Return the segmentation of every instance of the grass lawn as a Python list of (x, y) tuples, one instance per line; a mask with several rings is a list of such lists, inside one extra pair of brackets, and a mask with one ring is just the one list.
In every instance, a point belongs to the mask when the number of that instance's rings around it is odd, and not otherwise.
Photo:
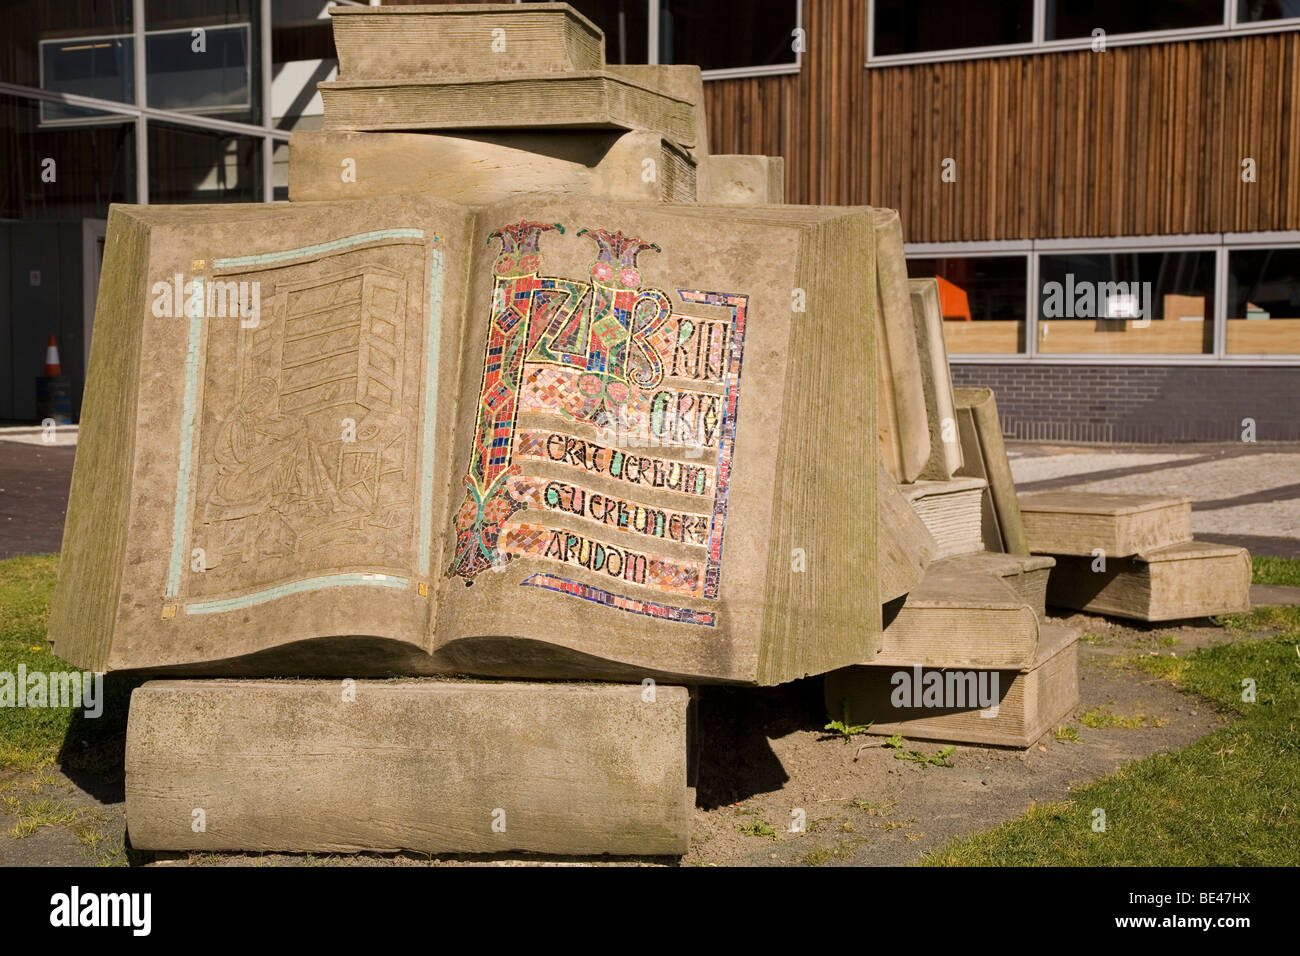
[[(0, 671), (16, 674), (21, 664), (29, 671), (50, 672), (72, 670), (71, 666), (51, 653), (46, 639), (46, 626), (57, 569), (57, 556), (11, 558), (0, 563)], [(72, 709), (7, 707), (0, 709), (0, 768), (33, 770), (52, 761), (62, 743), (73, 716)]]
[[(1269, 636), (1191, 652), (1187, 657), (1145, 656), (1133, 658), (1130, 663), (1208, 700), (1237, 719), (1185, 749), (1140, 760), (1103, 779), (1079, 789), (1071, 801), (1033, 807), (1025, 816), (1002, 826), (954, 841), (926, 859), (926, 865), (1064, 865), (1097, 866), (1300, 865), (1300, 608), (1267, 607), (1219, 620), (1228, 629)], [(1255, 702), (1242, 701), (1244, 679), (1254, 680)], [(1094, 809), (1105, 811), (1105, 832), (1093, 832)], [(1291, 562), (1281, 576), (1300, 572), (1300, 562)]]
[[(104, 681), (105, 700), (103, 713), (98, 719), (86, 719), (80, 709), (53, 707), (0, 707), (0, 770), (32, 771), (53, 762), (57, 756), (63, 765), (93, 769), (105, 759), (115, 759), (114, 738), (120, 739), (124, 729), (130, 691), (141, 681), (125, 681), (110, 674)], [(16, 674), (21, 664), (29, 674), (35, 671), (50, 673), (78, 670), (52, 653), (46, 638), (46, 628), (57, 570), (57, 556), (32, 556), (0, 561), (0, 672)], [(74, 746), (64, 746), (70, 728), (75, 729)]]
[(1252, 557), (1253, 573), (1252, 583), (1258, 584), (1300, 587), (1300, 560), (1272, 557), (1257, 557)]
[[(67, 774), (87, 771), (101, 780), (121, 773), (122, 748), (130, 690), (140, 682), (111, 676), (104, 679), (105, 702), (101, 717), (88, 720), (81, 709), (54, 707), (0, 707), (0, 808), (17, 821), (0, 836), (21, 839), (47, 826), (70, 830), (90, 859), (102, 865), (125, 865), (128, 861), (120, 827), (104, 809), (70, 798), (70, 784), (56, 772), (55, 763)], [(57, 556), (34, 556), (0, 561), (0, 671), (16, 675), (21, 664), (29, 672), (57, 673), (77, 670), (51, 652), (45, 633), (57, 570)]]

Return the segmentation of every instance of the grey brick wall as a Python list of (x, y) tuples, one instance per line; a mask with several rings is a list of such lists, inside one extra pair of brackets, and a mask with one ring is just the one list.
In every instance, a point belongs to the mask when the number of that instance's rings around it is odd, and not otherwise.
[(1300, 441), (1300, 368), (1244, 367), (1021, 365), (952, 365), (955, 386), (986, 386), (994, 389), (1006, 437), (1015, 439), (1070, 442), (1157, 443), (1242, 440), (1243, 419), (1254, 419), (1258, 441)]

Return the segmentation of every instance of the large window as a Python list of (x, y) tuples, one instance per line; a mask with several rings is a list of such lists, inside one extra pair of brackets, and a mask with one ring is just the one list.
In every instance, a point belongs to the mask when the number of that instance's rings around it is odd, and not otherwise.
[(257, 202), (263, 197), (261, 154), (263, 138), (150, 122), (149, 126), (148, 147), (151, 155), (149, 190), (151, 201), (159, 203), (212, 202)]
[(1239, 23), (1258, 22), (1281, 19), (1300, 18), (1300, 0), (1237, 0), (1237, 19)]
[(875, 0), (874, 35), (874, 54), (884, 56), (974, 47), (990, 47), (1032, 42), (1033, 36), (1033, 0)]
[(1107, 34), (1123, 34), (1170, 30), (1182, 30), (1224, 24), (1224, 5), (1222, 0), (1101, 0), (1046, 0), (1044, 37), (1049, 40), (1091, 37), (1094, 30), (1101, 29)]
[(1037, 348), (1039, 353), (1076, 354), (1207, 354), (1213, 351), (1214, 252), (1110, 251), (1045, 255), (1039, 257)]
[(607, 62), (614, 64), (691, 64), (700, 66), (706, 77), (799, 71), (801, 45), (795, 41), (800, 22), (800, 0), (568, 0), (573, 6), (605, 32)]
[[(254, 1), (201, 3), (194, 0), (163, 5), (153, 0), (146, 7), (145, 51), (146, 105), (158, 109), (207, 115), (245, 122), (259, 122), (260, 95), (260, 24), (252, 21)], [(136, 103), (135, 51), (138, 38), (133, 31), (69, 36), (58, 35), (38, 39), (39, 86), (44, 91)], [(44, 122), (72, 122), (88, 117), (87, 110), (48, 101), (43, 108)]]
[(1239, 33), (1300, 29), (1300, 0), (1063, 0), (870, 0), (868, 63), (917, 62), (968, 58), (1055, 49), (1100, 49), (1101, 43), (1118, 45)]
[(52, 125), (43, 121), (40, 100), (0, 93), (0, 256), (0, 423), (37, 421), (36, 379), (44, 374), (44, 351), (50, 335), (56, 335), (64, 372), (71, 380), (74, 407), (79, 404), (93, 308), (99, 249), (96, 243), (111, 204), (137, 201), (135, 123), (107, 114), (83, 113), (80, 126)]
[(799, 15), (798, 4), (789, 0), (753, 0), (749, 2), (702, 2), (698, 0), (660, 0), (659, 62), (667, 64), (694, 64), (709, 72), (755, 68), (797, 68), (794, 37)]
[[(272, 77), (270, 86), (271, 122), (278, 130), (288, 131), (320, 129), (323, 125), (323, 105), (318, 89), (318, 83), (336, 79), (338, 75), (338, 61), (334, 45), (332, 24), (326, 0), (272, 0)], [(274, 143), (272, 179), (275, 200), (288, 200), (289, 147), (285, 140)]]
[[(1260, 362), (1300, 365), (1300, 232), (1191, 237), (920, 245), (908, 246), (908, 275), (939, 278), (947, 346), (951, 356), (977, 360), (1084, 361), (1103, 356), (1127, 362)], [(1010, 244), (1016, 253), (1000, 251)]]
[[(133, 65), (134, 38), (130, 36), (101, 36), (43, 40), (39, 42), (40, 85), (42, 89), (56, 93), (73, 94), (129, 103), (135, 100)], [(46, 123), (64, 123), (86, 119), (93, 123), (103, 117), (103, 112), (52, 102), (42, 104), (42, 120)]]
[(1256, 355), (1300, 354), (1300, 248), (1284, 248), (1237, 250), (1229, 251), (1227, 259), (1228, 283), (1226, 337), (1226, 352), (1233, 354)]
[(35, 88), (42, 87), (42, 59), (48, 51), (52, 59), (48, 76), (53, 88), (68, 84), (82, 84), (99, 79), (103, 81), (90, 96), (130, 103), (135, 98), (130, 86), (131, 70), (124, 67), (120, 57), (127, 54), (122, 45), (103, 38), (121, 38), (133, 34), (133, 0), (99, 0), (87, 3), (53, 3), (35, 2), (7, 3), (3, 4), (4, 28), (0, 32), (0, 81)]
[(953, 354), (1003, 354), (1018, 353), (1024, 351), (1028, 284), (1026, 255), (996, 256), (998, 255), (924, 258), (908, 259), (909, 275), (917, 278), (934, 276), (940, 279), (940, 297), (947, 347)]
[(74, 2), (15, 0), (4, 4), (4, 30), (0, 30), (0, 251), (0, 423), (36, 421), (36, 379), (43, 375), (47, 337), (57, 335), (64, 372), (71, 378), (74, 410), (79, 405), (110, 203), (254, 202), (286, 197), (288, 137), (292, 129), (320, 127), (322, 111), (315, 84), (337, 72), (328, 0), (81, 0)]

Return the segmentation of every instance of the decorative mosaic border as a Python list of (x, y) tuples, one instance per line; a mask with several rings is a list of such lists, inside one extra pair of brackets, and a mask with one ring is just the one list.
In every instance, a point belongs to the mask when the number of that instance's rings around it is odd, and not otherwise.
[(716, 615), (711, 612), (696, 611), (689, 608), (671, 606), (657, 602), (632, 598), (568, 579), (544, 573), (534, 573), (519, 585), (543, 588), (620, 610), (666, 620), (712, 627), (716, 625)]
[(732, 326), (725, 391), (723, 432), (719, 445), (714, 508), (704, 585), (704, 597), (716, 598), (719, 590), (724, 530), (737, 423), (744, 336), (747, 316), (748, 295), (708, 292), (692, 290), (678, 290), (679, 297), (685, 302), (726, 307), (733, 309)]

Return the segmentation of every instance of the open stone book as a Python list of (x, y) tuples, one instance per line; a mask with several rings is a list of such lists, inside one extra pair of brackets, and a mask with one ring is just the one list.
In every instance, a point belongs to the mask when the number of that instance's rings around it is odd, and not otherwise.
[(881, 601), (877, 570), (876, 285), (872, 209), (625, 204), (542, 195), (471, 208), (421, 195), (286, 205), (113, 207), (51, 635), (57, 653), (82, 667), (202, 676), (453, 674), (504, 677), (776, 683), (870, 659), (881, 641)]

